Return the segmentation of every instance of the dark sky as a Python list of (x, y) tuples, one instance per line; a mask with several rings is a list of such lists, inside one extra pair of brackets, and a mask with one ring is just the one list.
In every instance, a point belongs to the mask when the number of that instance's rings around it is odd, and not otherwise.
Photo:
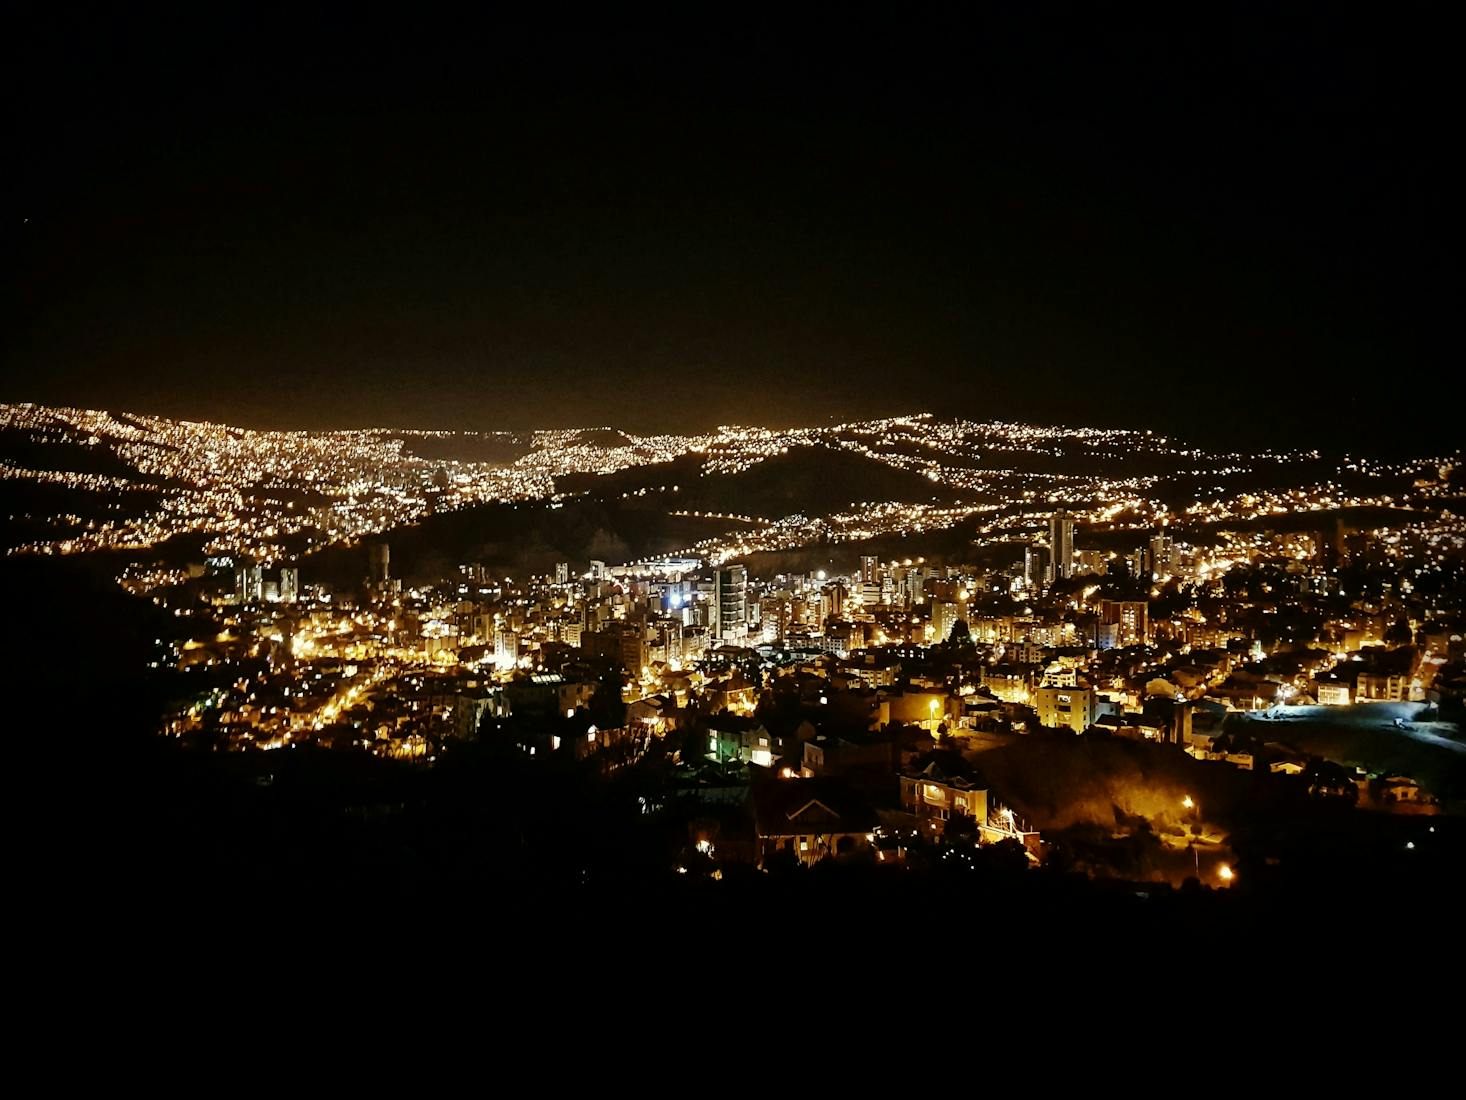
[(3, 399), (90, 405), (285, 427), (385, 425), (484, 428), (610, 423), (641, 430), (686, 430), (728, 421), (787, 423), (913, 411), (1149, 427), (1252, 446), (1341, 437), (1362, 446), (1451, 432), (1435, 397), (1452, 372), (1444, 160), (1456, 129), (1444, 28), (1427, 22), (1331, 23), (1327, 8), (1289, 16), (1266, 6), (1210, 24), (1104, 3), (1042, 16), (943, 15), (865, 20), (830, 6), (799, 21), (730, 7), (723, 25), (583, 21), (567, 7), (552, 26), (209, 5), (192, 12), (31, 15), (9, 34), (10, 165), (4, 214)]

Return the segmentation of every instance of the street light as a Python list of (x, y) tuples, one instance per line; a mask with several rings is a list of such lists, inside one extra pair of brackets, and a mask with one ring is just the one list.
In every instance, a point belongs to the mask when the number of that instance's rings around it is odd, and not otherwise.
[[(1200, 821), (1199, 806), (1189, 794), (1183, 797), (1182, 804), (1187, 811), (1195, 811), (1197, 828), (1200, 829)], [(1190, 842), (1190, 846), (1193, 852), (1196, 877), (1200, 882), (1199, 857), (1199, 852), (1194, 836)]]
[(1230, 882), (1235, 878), (1234, 873), (1228, 864), (1222, 863), (1218, 869), (1219, 877), (1225, 882)]

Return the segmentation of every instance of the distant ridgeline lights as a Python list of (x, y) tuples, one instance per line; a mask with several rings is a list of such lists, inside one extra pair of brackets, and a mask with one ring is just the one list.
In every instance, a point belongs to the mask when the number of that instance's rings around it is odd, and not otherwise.
[[(7, 550), (11, 554), (69, 554), (103, 551), (143, 552), (180, 537), (198, 538), (209, 557), (244, 557), (269, 568), (301, 548), (308, 554), (331, 545), (351, 544), (438, 513), (490, 502), (558, 501), (577, 495), (556, 491), (556, 477), (608, 473), (690, 458), (703, 477), (728, 476), (803, 449), (846, 450), (946, 489), (956, 502), (873, 501), (832, 515), (768, 517), (697, 509), (691, 514), (743, 524), (745, 529), (704, 539), (678, 553), (684, 573), (758, 552), (929, 532), (972, 522), (976, 539), (1030, 538), (1035, 519), (1063, 508), (1080, 524), (1140, 531), (1158, 523), (1213, 524), (1325, 510), (1401, 507), (1450, 495), (1455, 455), (1392, 462), (1353, 457), (1316, 472), (1313, 483), (1280, 488), (1230, 487), (1228, 481), (1260, 466), (1319, 462), (1319, 452), (1207, 455), (1154, 432), (939, 419), (926, 412), (815, 428), (776, 429), (731, 425), (704, 434), (635, 435), (606, 428), (477, 433), (374, 429), (315, 433), (257, 431), (213, 423), (29, 404), (2, 404), (0, 426), (36, 443), (80, 447), (113, 463), (105, 474), (27, 467), (13, 459), (0, 460), (0, 479), (73, 489), (86, 504), (61, 515), (24, 518), (35, 528), (30, 541)], [(455, 440), (513, 443), (519, 453), (502, 462), (424, 457), (423, 443)], [(1036, 456), (1086, 460), (1071, 468), (1102, 470), (1106, 461), (1146, 455), (1157, 472), (1129, 477), (1027, 468)], [(179, 582), (161, 563), (136, 563), (125, 583), (142, 594)], [(681, 479), (635, 490), (642, 497), (681, 495)], [(1159, 497), (1182, 490), (1195, 494), (1192, 504), (1175, 512)], [(678, 569), (665, 559), (629, 567), (664, 573)], [(1439, 527), (1447, 521), (1438, 514), (1419, 521)]]

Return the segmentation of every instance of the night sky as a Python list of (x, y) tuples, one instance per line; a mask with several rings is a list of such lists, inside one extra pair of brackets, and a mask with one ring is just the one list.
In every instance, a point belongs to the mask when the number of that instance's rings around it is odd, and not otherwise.
[(1212, 25), (1108, 5), (1008, 20), (963, 14), (868, 22), (832, 6), (799, 20), (729, 7), (724, 25), (582, 21), (572, 8), (541, 25), (198, 6), (165, 14), (35, 14), (8, 28), (2, 398), (152, 412), (272, 427), (407, 426), (478, 429), (613, 424), (637, 430), (690, 430), (728, 422), (785, 424), (912, 411), (1141, 427), (1251, 447), (1323, 441), (1429, 450), (1454, 432), (1439, 392), (1453, 371), (1454, 256), (1447, 258), (1445, 159), (1455, 131), (1444, 28), (1424, 22), (1330, 24), (1329, 8), (1286, 17), (1263, 7)]

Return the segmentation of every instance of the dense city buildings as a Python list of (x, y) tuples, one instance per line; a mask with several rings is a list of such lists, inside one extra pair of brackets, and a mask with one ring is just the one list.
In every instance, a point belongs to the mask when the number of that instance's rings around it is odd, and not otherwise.
[[(396, 445), (339, 481), (339, 446), (315, 452), (311, 436), (249, 444), (284, 464), (246, 495), (221, 492), (226, 474), (190, 462), (187, 438), (246, 440), (225, 427), (169, 426), (100, 413), (7, 406), (2, 429), (46, 452), (110, 454), (112, 480), (157, 486), (155, 451), (142, 449), (145, 428), (173, 441), (168, 487), (156, 487), (149, 512), (82, 521), (112, 490), (67, 477), (76, 516), (23, 517), (35, 534), (8, 547), (8, 560), (57, 560), (111, 548), (118, 585), (165, 616), (149, 665), (173, 685), (156, 733), (182, 746), (234, 754), (322, 751), (431, 769), (470, 746), (496, 746), (536, 765), (563, 757), (606, 774), (670, 764), (646, 811), (675, 817), (710, 799), (723, 822), (701, 857), (762, 868), (855, 859), (904, 867), (925, 846), (1016, 844), (1035, 868), (1072, 842), (1097, 777), (1054, 788), (1057, 763), (1011, 761), (1098, 742), (1161, 755), (1145, 768), (1225, 769), (1268, 787), (1388, 812), (1439, 813), (1461, 800), (1459, 724), (1466, 690), (1466, 535), (1457, 516), (1459, 455), (1384, 464), (1286, 454), (1251, 459), (1253, 470), (1311, 480), (1262, 491), (1225, 474), (1232, 491), (1173, 511), (1173, 490), (1236, 468), (1238, 456), (1208, 456), (1161, 437), (937, 421), (925, 416), (786, 433), (726, 428), (719, 437), (596, 443), (526, 432), (527, 454), (490, 469), (417, 462)], [(1136, 781), (1114, 800), (1159, 835), (1152, 873), (1175, 883), (1198, 873), (1215, 889), (1236, 855), (1210, 821), (1236, 812), (1212, 795), (1200, 835), (1156, 791), (1216, 783), (1199, 772), (1190, 779)], [(823, 506), (777, 516), (752, 481), (766, 465), (788, 483), (827, 452), (860, 454), (859, 473)], [(1085, 454), (1087, 472), (1038, 480), (990, 463), (1004, 442)], [(410, 510), (360, 528), (347, 520), (364, 498), (421, 476)], [(499, 500), (443, 506), (435, 485), (518, 485)], [(1141, 448), (1175, 472), (1117, 479), (1110, 469)], [(45, 463), (5, 465), (11, 482), (48, 483)], [(557, 470), (538, 495), (514, 470)], [(745, 511), (713, 510), (709, 493), (748, 503)], [(897, 495), (871, 501), (876, 481)]]
[[(1410, 94), (1444, 35), (1416, 19), (1396, 65), (1385, 12), (1354, 42), (1325, 19), (1208, 13), (1198, 34), (1109, 5), (1045, 16), (1030, 36), (1006, 28), (1023, 13), (947, 9), (855, 42), (857, 20), (790, 11), (773, 27), (729, 14), (699, 43), (621, 17), (587, 32), (560, 15), (542, 40), (504, 20), (436, 19), (419, 42), (404, 14), (290, 18), (201, 5), (184, 19), (45, 12), (18, 22), (0, 407), (0, 646), (22, 848), (66, 886), (17, 883), (21, 907), (59, 903), (77, 925), (62, 961), (136, 913), (156, 936), (205, 935), (197, 970), (221, 989), (277, 990), (284, 968), (236, 966), (238, 945), (320, 947), (355, 929), (374, 941), (352, 964), (458, 972), (456, 952), (507, 961), (488, 988), (560, 997), (538, 1029), (565, 1031), (596, 974), (561, 982), (552, 963), (667, 957), (685, 980), (639, 984), (737, 1020), (736, 985), (791, 1003), (813, 961), (902, 975), (937, 950), (944, 989), (1007, 991), (988, 961), (1010, 956), (1037, 974), (1068, 947), (1125, 961), (1125, 933), (1181, 960), (1255, 971), (1413, 991), (1438, 973), (1401, 964), (1384, 937), (1405, 928), (1449, 954), (1466, 851), (1466, 474), (1453, 376), (1459, 341), (1443, 233), (1452, 96)], [(1174, 999), (1218, 1009), (1216, 983), (1200, 976)], [(355, 40), (370, 23), (390, 31), (388, 49)]]

